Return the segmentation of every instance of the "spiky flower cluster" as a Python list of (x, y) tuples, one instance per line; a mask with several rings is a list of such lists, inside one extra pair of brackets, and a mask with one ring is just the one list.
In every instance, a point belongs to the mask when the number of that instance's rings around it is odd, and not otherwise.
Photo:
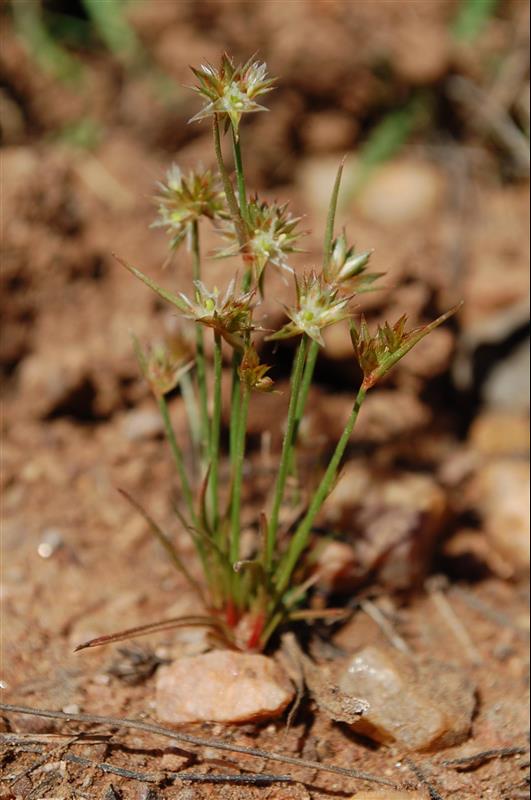
[(253, 390), (261, 392), (270, 392), (273, 390), (274, 382), (267, 374), (271, 368), (269, 365), (260, 363), (259, 357), (254, 345), (249, 345), (245, 350), (238, 370), (240, 378), (249, 390)]
[[(270, 204), (253, 196), (248, 205), (248, 230), (249, 236), (246, 246), (247, 253), (251, 256), (255, 280), (260, 284), (265, 267), (270, 263), (291, 273), (293, 272), (287, 261), (289, 254), (298, 251), (297, 242), (301, 234), (295, 230), (300, 221), (300, 217), (294, 217), (288, 210), (288, 204), (278, 205), (274, 203)], [(223, 236), (232, 243), (218, 253), (219, 258), (237, 255), (241, 250), (233, 224), (228, 224), (224, 227)]]
[(280, 330), (267, 338), (271, 340), (288, 338), (302, 334), (306, 334), (321, 345), (325, 345), (320, 331), (331, 325), (349, 317), (348, 305), (352, 297), (340, 295), (338, 287), (327, 282), (322, 275), (311, 273), (302, 277), (301, 283), (295, 278), (296, 287), (297, 303), (295, 307), (286, 307), (286, 312), (291, 321)]
[(242, 335), (250, 332), (253, 328), (252, 317), (254, 290), (238, 294), (236, 292), (236, 279), (233, 279), (229, 284), (223, 296), (216, 286), (211, 292), (201, 281), (194, 281), (196, 291), (194, 301), (190, 300), (184, 293), (179, 294), (186, 305), (184, 316), (213, 329), (219, 334), (232, 346), (241, 352), (244, 348), (244, 343)]
[(323, 271), (326, 280), (332, 283), (342, 284), (347, 283), (359, 293), (370, 290), (374, 281), (381, 277), (382, 273), (365, 273), (373, 251), (364, 251), (356, 254), (355, 246), (348, 246), (345, 230), (333, 241), (330, 258)]
[(183, 176), (181, 169), (174, 163), (167, 172), (165, 181), (157, 183), (158, 193), (155, 199), (158, 205), (158, 218), (152, 227), (165, 227), (171, 236), (170, 248), (176, 249), (182, 242), (189, 232), (191, 224), (203, 217), (213, 220), (227, 218), (224, 193), (221, 188), (219, 178), (208, 170), (196, 171), (190, 171), (187, 177)]
[(350, 327), (351, 337), (355, 355), (364, 375), (364, 388), (371, 388), (380, 379), (422, 339), (432, 331), (444, 322), (460, 308), (460, 303), (432, 322), (409, 331), (406, 331), (407, 315), (403, 315), (392, 325), (386, 322), (378, 327), (374, 335), (370, 333), (366, 320), (362, 316), (359, 330), (352, 322)]
[(210, 64), (191, 69), (199, 81), (199, 85), (194, 88), (196, 92), (208, 101), (206, 106), (189, 121), (197, 121), (216, 114), (224, 115), (227, 125), (232, 124), (234, 130), (237, 135), (242, 114), (268, 110), (256, 102), (256, 98), (272, 90), (274, 80), (267, 77), (267, 68), (265, 63), (254, 61), (252, 57), (245, 64), (236, 66), (230, 57), (225, 52), (221, 60), (221, 64), (218, 70)]
[(157, 344), (144, 353), (137, 339), (133, 338), (134, 349), (142, 372), (155, 396), (160, 398), (171, 392), (180, 382), (182, 377), (192, 368), (194, 361), (192, 353), (185, 339), (181, 337), (173, 337), (165, 342)]

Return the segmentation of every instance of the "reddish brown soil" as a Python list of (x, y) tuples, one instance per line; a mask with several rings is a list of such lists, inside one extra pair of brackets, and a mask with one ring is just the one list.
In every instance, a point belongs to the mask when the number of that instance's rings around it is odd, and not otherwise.
[[(178, 85), (191, 82), (186, 65), (216, 59), (223, 47), (245, 57), (257, 49), (282, 82), (271, 98), (271, 113), (254, 117), (243, 135), (250, 183), (264, 193), (291, 202), (313, 232), (298, 265), (318, 263), (327, 181), (320, 198), (307, 195), (308, 174), (345, 150), (354, 152), (372, 123), (420, 87), (432, 92), (435, 113), (399, 158), (429, 168), (443, 187), (425, 209), (393, 227), (350, 202), (340, 213), (361, 248), (376, 247), (375, 268), (387, 272), (386, 290), (362, 301), (371, 319), (408, 312), (415, 323), (464, 295), (466, 312), (419, 356), (412, 355), (366, 409), (349, 458), (391, 478), (404, 469), (429, 475), (446, 494), (446, 518), (436, 535), (435, 552), (422, 558), (419, 585), (399, 591), (377, 572), (363, 575), (358, 590), (394, 603), (393, 624), (415, 653), (458, 665), (476, 682), (478, 704), (468, 742), (440, 753), (409, 755), (431, 785), (433, 798), (516, 800), (528, 792), (528, 585), (526, 568), (502, 561), (484, 537), (482, 515), (469, 486), (470, 425), (486, 411), (480, 392), (491, 373), (522, 342), (527, 290), (527, 184), (508, 153), (455, 107), (448, 111), (443, 82), (455, 71), (488, 85), (487, 63), (520, 47), (525, 2), (505, 2), (473, 49), (453, 46), (447, 30), (456, 6), (450, 1), (276, 3), (172, 2), (140, 3), (131, 17), (152, 62)], [(170, 509), (174, 477), (168, 451), (157, 430), (140, 436), (138, 410), (149, 423), (155, 409), (132, 357), (129, 331), (154, 339), (172, 324), (173, 315), (111, 258), (114, 251), (166, 284), (186, 288), (190, 270), (184, 249), (164, 273), (165, 235), (151, 229), (153, 185), (174, 157), (182, 164), (211, 163), (209, 134), (185, 123), (197, 106), (182, 89), (165, 105), (143, 73), (123, 68), (100, 47), (75, 55), (85, 67), (87, 85), (77, 90), (37, 69), (12, 31), (3, 10), (3, 163), (4, 247), (2, 270), (5, 333), (0, 346), (4, 383), (2, 506), (3, 590), (3, 702), (121, 717), (153, 718), (154, 675), (139, 675), (135, 684), (119, 673), (128, 667), (117, 647), (74, 654), (74, 646), (95, 635), (191, 611), (194, 603), (142, 521), (117, 495), (125, 487), (173, 532), (183, 550), (191, 547)], [(161, 783), (152, 786), (66, 762), (51, 732), (80, 730), (36, 718), (7, 714), (0, 721), (4, 733), (42, 733), (42, 741), (5, 746), (3, 774), (23, 777), (0, 783), (0, 798), (177, 798), (181, 800), (263, 798), (270, 800), (350, 797), (364, 783), (204, 749), (179, 749), (151, 736), (116, 730), (110, 742), (71, 747), (69, 752), (141, 772), (252, 770), (294, 774), (295, 784), (259, 788)], [(404, 753), (357, 738), (305, 701), (289, 730), (285, 718), (265, 726), (186, 728), (189, 732), (371, 772), (431, 796)], [(332, 340), (318, 367), (319, 384), (312, 398), (304, 462), (310, 471), (333, 439), (359, 377), (342, 345)], [(246, 482), (246, 519), (253, 521), (265, 500), (279, 442), (286, 393), (257, 399), (250, 416), (253, 467)], [(314, 652), (322, 658), (388, 640), (366, 614), (359, 610), (342, 629), (314, 629)], [(478, 664), (450, 629), (423, 588), (423, 579), (433, 572), (447, 573), (447, 600), (468, 633)], [(164, 633), (140, 642), (149, 665), (194, 649), (195, 634)], [(95, 150), (74, 149), (59, 133), (85, 115), (97, 121), (104, 135)], [(443, 763), (473, 753), (515, 746), (521, 754), (482, 758), (465, 770)], [(485, 547), (457, 556), (449, 545), (461, 531), (472, 529)], [(519, 426), (527, 413), (516, 385), (506, 415)], [(280, 349), (276, 376), (280, 386), (289, 372), (289, 347)], [(181, 398), (174, 396), (170, 406), (179, 436), (185, 425)], [(224, 285), (235, 264), (213, 262), (213, 280)], [(514, 447), (498, 441), (493, 450), (528, 459), (521, 440)], [(270, 427), (272, 455), (260, 456), (261, 435)], [(285, 290), (272, 274), (268, 294), (272, 299)], [(44, 766), (23, 774), (42, 753), (48, 753)], [(278, 306), (269, 298), (263, 312), (278, 318)], [(353, 591), (333, 600), (353, 604)]]

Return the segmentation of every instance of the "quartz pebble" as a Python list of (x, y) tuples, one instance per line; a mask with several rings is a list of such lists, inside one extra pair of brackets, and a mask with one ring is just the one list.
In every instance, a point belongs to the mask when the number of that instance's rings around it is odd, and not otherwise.
[(294, 689), (286, 674), (275, 661), (262, 655), (225, 651), (212, 651), (200, 655), (180, 659), (168, 666), (161, 667), (157, 674), (156, 697), (156, 714), (161, 721), (176, 724), (180, 723), (214, 721), (226, 723), (248, 722), (269, 719), (281, 714), (294, 697)]
[(133, 442), (151, 439), (163, 434), (164, 430), (160, 415), (157, 411), (148, 409), (136, 409), (127, 413), (124, 417), (122, 423), (122, 430), (127, 440)]
[(440, 207), (445, 189), (445, 179), (441, 171), (429, 163), (415, 159), (400, 159), (383, 165), (371, 175), (370, 181), (364, 186), (357, 199), (357, 205), (366, 219), (386, 226), (398, 226), (411, 224), (424, 219)]
[(513, 573), (522, 573), (528, 571), (530, 564), (530, 513), (529, 500), (530, 466), (528, 461), (505, 458), (500, 458), (487, 463), (478, 473), (474, 488), (480, 512), (483, 516), (485, 531), (489, 542), (493, 548), (507, 563)]
[(486, 457), (515, 456), (521, 457), (529, 455), (530, 429), (529, 415), (509, 413), (504, 411), (487, 411), (479, 415), (472, 423), (469, 434), (469, 442), (471, 447), (481, 455)]
[(468, 734), (475, 705), (475, 688), (460, 669), (436, 662), (418, 663), (397, 651), (368, 646), (353, 656), (339, 679), (339, 687), (342, 692), (351, 694), (368, 703), (368, 711), (351, 725), (353, 730), (381, 743), (396, 743), (409, 750), (416, 751), (435, 750), (462, 742)]

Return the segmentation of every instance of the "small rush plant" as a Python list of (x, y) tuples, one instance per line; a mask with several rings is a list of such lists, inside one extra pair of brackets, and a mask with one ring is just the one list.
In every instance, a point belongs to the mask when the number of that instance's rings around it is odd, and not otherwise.
[[(180, 483), (181, 501), (175, 511), (192, 540), (203, 572), (200, 580), (184, 561), (171, 539), (132, 497), (127, 498), (143, 515), (199, 599), (204, 613), (156, 623), (93, 640), (86, 647), (181, 625), (207, 625), (225, 646), (252, 651), (263, 651), (277, 628), (290, 620), (321, 615), (303, 607), (312, 581), (306, 562), (314, 522), (337, 478), (342, 460), (367, 392), (415, 345), (456, 311), (455, 307), (429, 324), (408, 331), (406, 316), (371, 331), (363, 317), (356, 325), (351, 304), (355, 295), (372, 289), (380, 274), (368, 272), (371, 252), (357, 252), (347, 241), (345, 232), (333, 235), (342, 168), (340, 164), (331, 195), (321, 265), (297, 276), (288, 262), (291, 254), (299, 250), (299, 220), (284, 205), (271, 204), (247, 192), (239, 130), (244, 115), (265, 110), (258, 101), (274, 87), (264, 64), (252, 59), (239, 66), (225, 53), (218, 68), (207, 64), (192, 70), (198, 82), (195, 90), (206, 103), (192, 121), (210, 121), (218, 171), (199, 170), (185, 174), (174, 164), (157, 190), (158, 219), (155, 224), (167, 230), (172, 252), (187, 242), (192, 261), (193, 283), (188, 294), (174, 294), (131, 265), (119, 259), (126, 268), (195, 325), (194, 344), (176, 339), (165, 347), (145, 351), (135, 339), (135, 348), (141, 369), (157, 400)], [(280, 329), (265, 333), (267, 341), (298, 338), (290, 377), (289, 404), (278, 465), (269, 503), (257, 520), (254, 551), (242, 556), (242, 495), (248, 411), (254, 393), (275, 391), (269, 365), (261, 362), (256, 342), (257, 332), (263, 337), (257, 310), (266, 290), (265, 276), (269, 268), (281, 269), (295, 284), (295, 304), (285, 307), (287, 321)], [(344, 430), (313, 493), (293, 526), (283, 527), (281, 510), (286, 502), (290, 476), (296, 477), (297, 442), (320, 348), (324, 346), (322, 330), (342, 320), (349, 320), (353, 354), (364, 374)], [(241, 257), (242, 265), (224, 292), (210, 286), (210, 278), (203, 273), (199, 228), (205, 219), (212, 223), (223, 241), (216, 255)], [(230, 485), (220, 486), (223, 349), (230, 351), (231, 373), (229, 448)], [(173, 430), (166, 397), (179, 386), (187, 410), (190, 438), (186, 451)], [(234, 160), (234, 181), (222, 152), (222, 136), (230, 136)], [(206, 336), (213, 337), (213, 358), (207, 358)]]

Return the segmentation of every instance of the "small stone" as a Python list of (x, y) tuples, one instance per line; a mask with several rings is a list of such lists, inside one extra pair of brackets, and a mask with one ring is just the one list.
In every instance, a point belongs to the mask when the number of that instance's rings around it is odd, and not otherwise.
[(128, 412), (124, 417), (122, 424), (122, 429), (125, 436), (129, 441), (133, 442), (140, 441), (157, 437), (163, 433), (163, 425), (160, 415), (155, 410), (147, 409), (139, 409)]
[[(446, 520), (448, 503), (445, 492), (431, 476), (404, 472), (385, 479), (361, 464), (351, 463), (346, 465), (341, 477), (329, 498), (324, 510), (329, 523), (352, 540), (353, 555), (348, 574), (358, 579), (372, 571), (377, 571), (379, 581), (388, 587), (408, 588), (421, 582), (430, 566), (434, 548)], [(343, 583), (348, 576), (344, 570)]]
[(54, 555), (56, 551), (62, 547), (64, 543), (64, 539), (60, 531), (53, 528), (49, 528), (44, 531), (41, 537), (41, 539), (37, 547), (37, 552), (40, 557), (44, 559), (47, 559)]
[(483, 456), (524, 456), (529, 454), (530, 423), (528, 415), (510, 413), (503, 411), (488, 411), (479, 415), (472, 424), (469, 434), (469, 441), (471, 446)]
[(20, 370), (20, 380), (21, 392), (28, 401), (28, 412), (32, 415), (43, 418), (47, 416), (62, 414), (65, 410), (74, 416), (77, 407), (81, 405), (89, 395), (88, 379), (86, 363), (82, 350), (71, 349), (62, 353), (54, 358), (37, 354), (30, 355), (23, 360)]
[[(330, 190), (334, 183), (338, 168), (338, 155), (330, 155), (320, 154), (302, 161), (298, 168), (297, 182), (302, 194), (307, 200), (315, 213), (325, 217), (330, 199)], [(354, 158), (349, 158), (345, 165), (343, 176), (343, 182), (346, 186), (352, 178), (355, 160)], [(338, 207), (340, 213), (345, 204), (345, 192), (339, 194)]]
[(484, 521), (485, 532), (491, 545), (510, 566), (513, 573), (519, 574), (530, 569), (530, 535), (531, 525), (529, 500), (530, 488), (530, 462), (507, 458), (500, 458), (486, 464), (478, 473), (474, 486), (474, 494)]
[(344, 542), (329, 540), (324, 542), (321, 546), (317, 545), (317, 562), (315, 566), (315, 573), (319, 587), (330, 593), (345, 591), (352, 585), (352, 581), (356, 578), (358, 570), (356, 569), (357, 563), (352, 546)]
[(517, 412), (529, 412), (530, 384), (529, 364), (530, 360), (530, 342), (528, 338), (518, 346), (491, 370), (482, 389), (482, 399), (487, 406), (501, 410)]
[(353, 656), (339, 680), (339, 687), (342, 692), (351, 694), (369, 704), (369, 710), (351, 726), (354, 731), (384, 744), (394, 743), (413, 751), (435, 750), (462, 742), (468, 735), (475, 704), (475, 689), (462, 671), (452, 666), (435, 662), (418, 663), (397, 651), (388, 651), (371, 645)]
[[(427, 85), (435, 83), (443, 78), (450, 62), (451, 48), (451, 40), (446, 25), (427, 25), (424, 19), (411, 17), (406, 25), (400, 27), (395, 36), (391, 37), (392, 47), (392, 60), (393, 68), (399, 77), (408, 85)], [(418, 46), (419, 41), (423, 43), (422, 47)]]
[(441, 205), (445, 189), (445, 181), (439, 170), (431, 164), (414, 159), (401, 159), (384, 165), (375, 172), (370, 181), (362, 190), (357, 201), (360, 210), (366, 219), (386, 226), (410, 224), (425, 219)]
[(469, 577), (473, 569), (477, 569), (477, 565), (485, 564), (492, 573), (505, 580), (510, 579), (513, 574), (513, 569), (493, 548), (481, 530), (464, 528), (457, 531), (443, 544), (442, 553), (445, 558), (451, 559), (455, 562), (454, 569), (458, 569), (460, 573), (465, 574)]
[(65, 705), (62, 709), (63, 713), (68, 714), (79, 714), (80, 712), (80, 708), (78, 704), (73, 703), (71, 704)]
[(282, 713), (294, 697), (294, 689), (283, 670), (275, 661), (262, 655), (225, 651), (213, 651), (200, 655), (181, 659), (168, 666), (161, 667), (157, 673), (156, 704), (158, 718), (162, 721), (175, 724), (191, 722), (214, 721), (228, 723), (250, 722), (272, 718)]

